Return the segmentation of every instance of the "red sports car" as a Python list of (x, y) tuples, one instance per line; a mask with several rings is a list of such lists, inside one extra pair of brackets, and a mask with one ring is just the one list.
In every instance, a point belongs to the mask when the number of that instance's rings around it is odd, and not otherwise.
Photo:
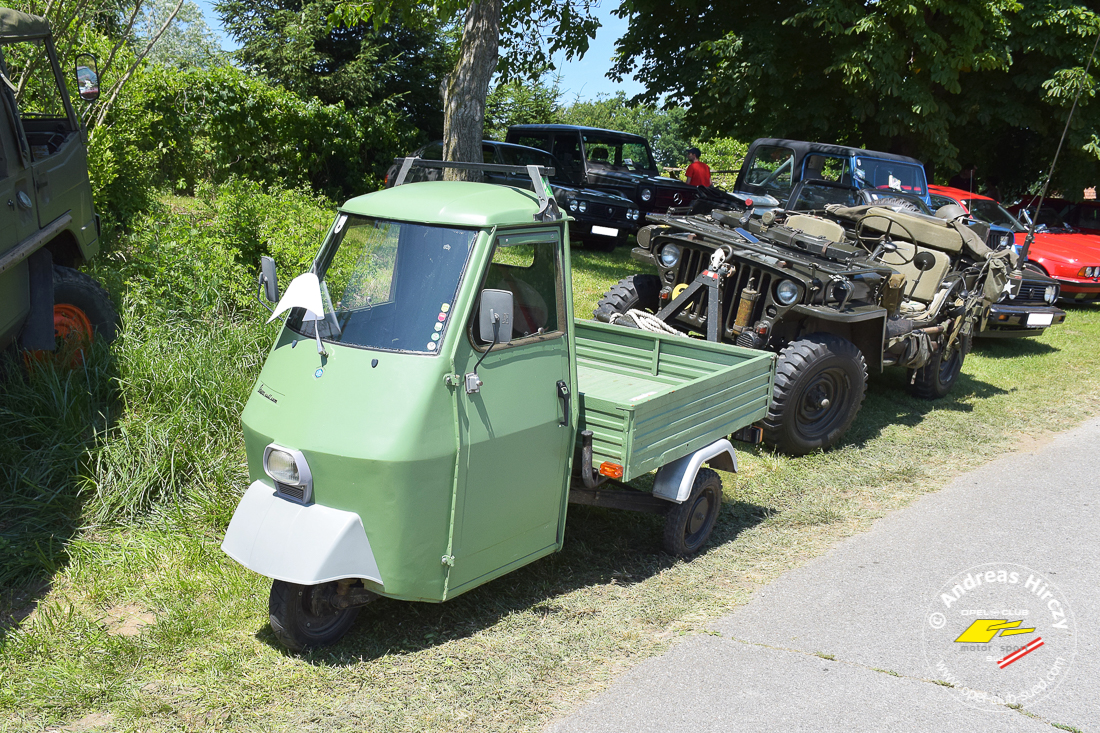
[[(1100, 299), (1100, 227), (1097, 223), (1098, 211), (1096, 202), (1074, 203), (1060, 199), (1045, 199), (1037, 220), (1038, 228), (1029, 253), (1029, 261), (1037, 264), (1060, 283), (1063, 302), (1088, 303)], [(1036, 201), (1025, 200), (1024, 204), (1011, 207), (1018, 216), (1034, 219)], [(1026, 234), (1016, 234), (1017, 243), (1022, 244)]]
[[(1071, 303), (1091, 302), (1100, 297), (1100, 237), (1067, 227), (1058, 214), (1070, 203), (1053, 199), (1044, 203), (1039, 228), (1029, 250), (1028, 263), (1030, 267), (1037, 268), (1057, 281), (1061, 289), (1061, 301)], [(968, 209), (973, 217), (981, 221), (1006, 227), (1015, 232), (1015, 244), (1022, 247), (1028, 229), (994, 199), (957, 189), (940, 186), (929, 186), (935, 207), (949, 203), (957, 203)]]

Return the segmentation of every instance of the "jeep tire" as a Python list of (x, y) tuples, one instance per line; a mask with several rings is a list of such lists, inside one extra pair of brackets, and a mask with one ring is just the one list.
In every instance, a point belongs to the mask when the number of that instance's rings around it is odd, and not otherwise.
[(105, 339), (108, 343), (113, 342), (117, 334), (118, 324), (118, 316), (106, 290), (91, 277), (75, 269), (54, 264), (53, 271), (53, 280), (55, 311), (58, 306), (68, 306), (79, 310), (86, 318), (96, 337)]
[(659, 295), (661, 287), (660, 280), (656, 275), (636, 274), (622, 279), (615, 285), (599, 300), (593, 314), (597, 321), (608, 322), (614, 313), (625, 313), (629, 310), (634, 309), (655, 313), (659, 310)]
[(781, 452), (794, 456), (804, 455), (819, 449), (828, 449), (837, 443), (850, 426), (859, 410), (866, 391), (867, 371), (863, 355), (855, 345), (846, 339), (831, 334), (817, 333), (792, 342), (779, 353), (772, 401), (767, 415), (762, 422), (764, 441)]
[(911, 395), (928, 400), (938, 399), (947, 395), (958, 380), (966, 354), (970, 352), (971, 342), (970, 337), (960, 337), (945, 359), (942, 350), (935, 354), (928, 364), (910, 373), (911, 379), (909, 387)]

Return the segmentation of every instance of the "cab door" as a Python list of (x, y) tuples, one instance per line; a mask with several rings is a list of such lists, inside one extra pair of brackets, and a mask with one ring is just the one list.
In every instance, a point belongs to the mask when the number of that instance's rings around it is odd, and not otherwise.
[(560, 226), (518, 233), (497, 233), (490, 264), (482, 277), (481, 289), (509, 290), (513, 295), (512, 342), (492, 347), (478, 340), (477, 308), (466, 328), (466, 339), (456, 355), (456, 367), (462, 375), (474, 371), (477, 360), (484, 357), (477, 371), (482, 383), (478, 392), (468, 393), (462, 385), (458, 389), (460, 448), (453, 549), (454, 564), (449, 573), (449, 596), (474, 586), (559, 548), (575, 429), (575, 415), (568, 335), (571, 315), (566, 307), (568, 285), (563, 280), (563, 244)]

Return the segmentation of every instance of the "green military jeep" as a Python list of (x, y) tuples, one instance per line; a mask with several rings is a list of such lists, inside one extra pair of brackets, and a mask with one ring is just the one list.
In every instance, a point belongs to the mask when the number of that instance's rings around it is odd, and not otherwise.
[[(29, 350), (53, 350), (58, 336), (114, 338), (118, 318), (105, 290), (88, 276), (73, 269), (93, 257), (99, 248), (99, 222), (93, 206), (87, 163), (87, 135), (69, 98), (47, 19), (0, 7), (0, 96), (4, 110), (0, 122), (0, 201), (5, 206), (0, 229), (0, 350), (14, 344)], [(94, 61), (88, 57), (87, 65), (77, 67), (77, 82), (81, 98), (93, 100), (99, 93)]]

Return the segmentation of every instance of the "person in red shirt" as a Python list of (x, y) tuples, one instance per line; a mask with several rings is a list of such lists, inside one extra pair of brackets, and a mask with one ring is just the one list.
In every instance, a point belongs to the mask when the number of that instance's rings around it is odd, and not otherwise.
[(689, 162), (686, 172), (686, 183), (690, 185), (711, 187), (711, 176), (709, 166), (701, 162), (700, 158), (701, 152), (698, 148), (693, 147), (686, 150), (686, 156)]

